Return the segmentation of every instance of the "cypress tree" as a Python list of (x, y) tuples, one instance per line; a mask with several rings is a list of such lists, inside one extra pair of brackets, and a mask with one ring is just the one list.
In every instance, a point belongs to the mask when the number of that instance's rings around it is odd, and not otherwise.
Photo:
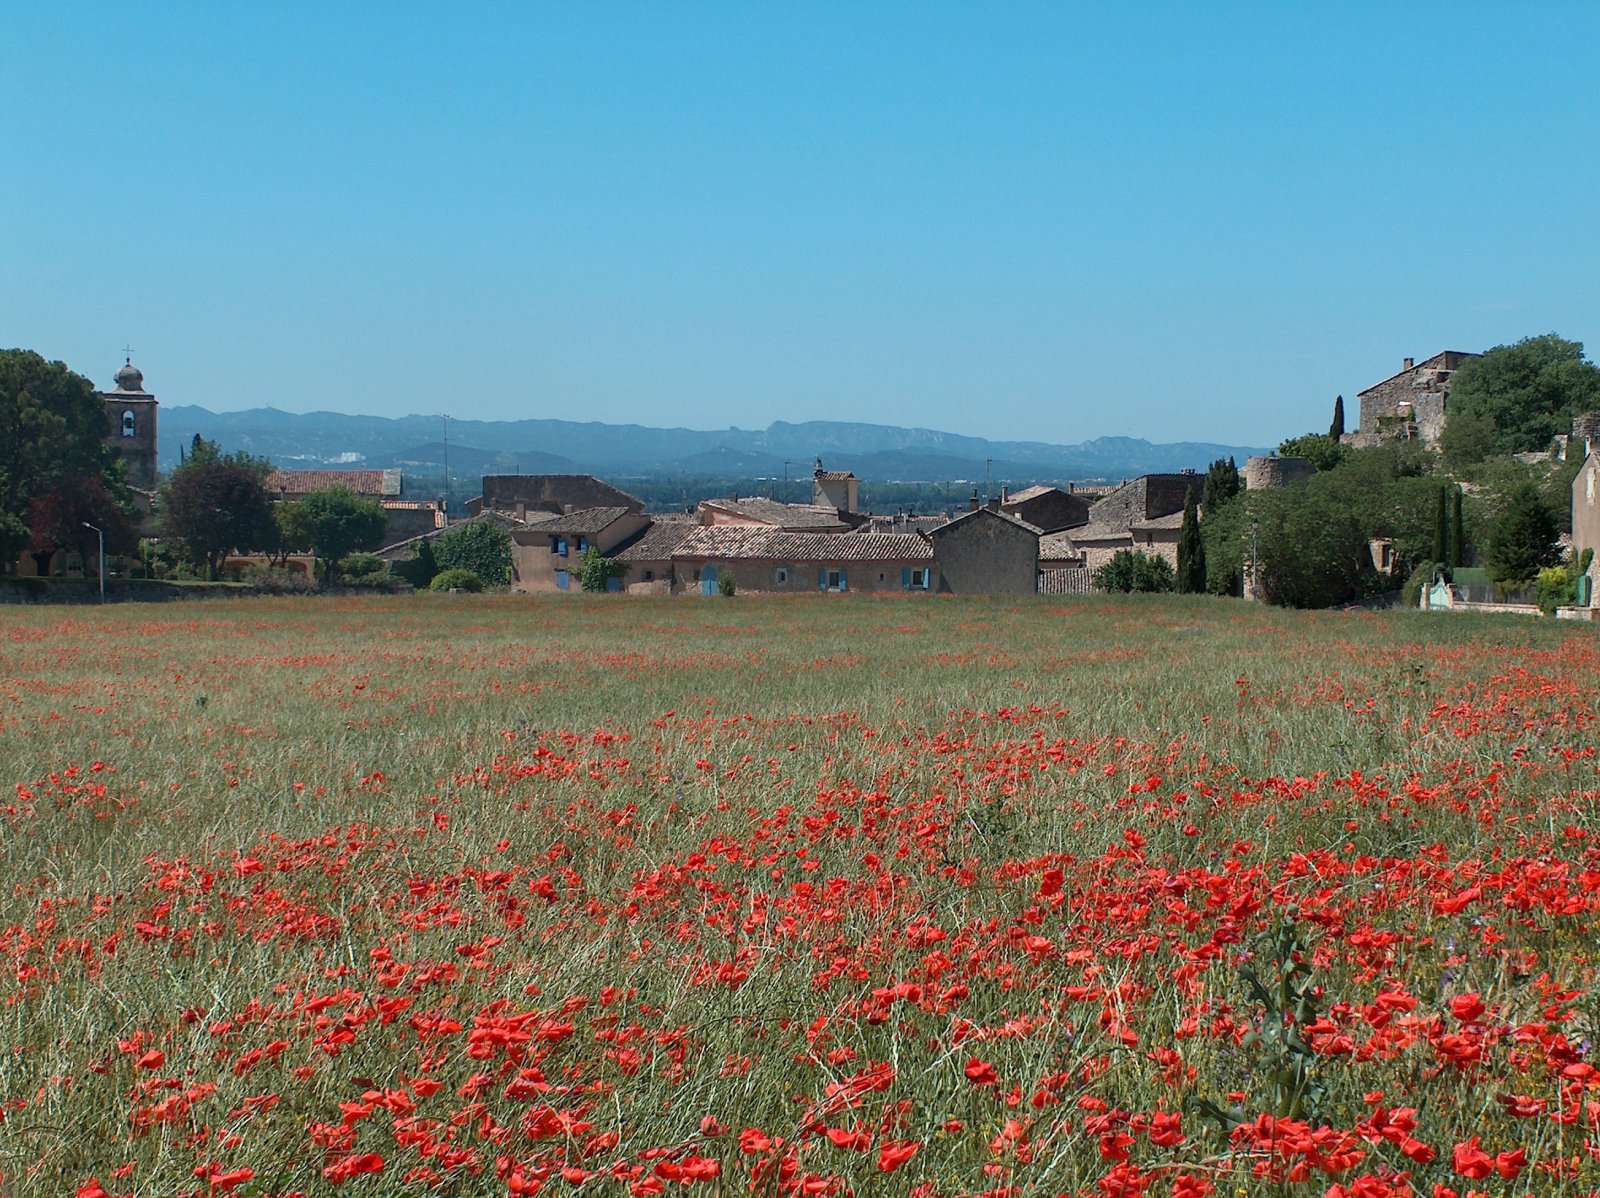
[(1446, 490), (1442, 487), (1438, 490), (1432, 549), (1432, 561), (1440, 564), (1445, 563), (1448, 551), (1447, 509)]
[(1177, 549), (1178, 553), (1177, 590), (1184, 593), (1203, 593), (1206, 588), (1206, 571), (1204, 546), (1200, 535), (1198, 513), (1194, 493), (1191, 489), (1186, 497)]
[(1341, 395), (1336, 396), (1332, 421), (1328, 435), (1331, 440), (1337, 441), (1344, 435), (1345, 429), (1344, 403)]
[(1452, 501), (1452, 514), (1448, 552), (1448, 565), (1452, 570), (1462, 567), (1464, 557), (1463, 492), (1457, 487), (1453, 490)]

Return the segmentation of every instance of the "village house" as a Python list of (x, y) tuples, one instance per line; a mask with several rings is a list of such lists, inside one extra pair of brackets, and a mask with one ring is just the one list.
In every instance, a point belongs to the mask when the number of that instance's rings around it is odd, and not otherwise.
[(826, 505), (787, 504), (763, 497), (734, 498), (703, 500), (697, 510), (700, 523), (705, 526), (753, 527), (775, 529), (783, 531), (844, 532), (866, 521), (854, 514)]
[(591, 475), (490, 475), (481, 477), (481, 495), (466, 502), (467, 512), (474, 515), (481, 511), (494, 511), (524, 520), (530, 512), (570, 513), (586, 509), (621, 507), (633, 512), (642, 512), (645, 506), (642, 500)]
[(1012, 494), (1003, 489), (999, 506), (1000, 510), (1037, 527), (1047, 534), (1088, 523), (1091, 499), (1073, 490), (1063, 491), (1058, 486), (1036, 485)]
[(655, 517), (647, 528), (607, 553), (607, 557), (623, 566), (625, 573), (608, 581), (608, 589), (634, 594), (671, 594), (674, 575), (673, 558), (682, 542), (700, 526), (691, 518), (671, 518)]
[(1583, 464), (1572, 485), (1571, 498), (1572, 552), (1579, 560), (1586, 549), (1593, 551), (1590, 565), (1579, 585), (1579, 592), (1573, 609), (1559, 613), (1571, 617), (1595, 619), (1597, 607), (1596, 593), (1600, 588), (1600, 413), (1590, 412), (1574, 418), (1572, 437), (1583, 439), (1587, 451)]
[(963, 514), (928, 533), (941, 581), (938, 589), (957, 594), (1034, 594), (1038, 587), (1040, 531), (1037, 527), (993, 508), (985, 507)]
[(1370, 447), (1386, 439), (1419, 440), (1430, 447), (1438, 442), (1445, 423), (1450, 378), (1463, 362), (1479, 355), (1460, 351), (1444, 351), (1419, 363), (1405, 357), (1400, 372), (1358, 393), (1360, 416), (1358, 431), (1342, 438), (1355, 447)]
[(642, 512), (619, 506), (586, 509), (560, 514), (528, 511), (522, 526), (512, 529), (512, 591), (523, 593), (565, 592), (581, 590), (583, 557), (592, 546), (603, 555), (645, 530), (652, 521)]
[(314, 493), (340, 486), (364, 498), (376, 501), (385, 511), (386, 526), (382, 544), (386, 546), (408, 540), (444, 526), (445, 518), (442, 501), (435, 499), (403, 498), (403, 475), (399, 469), (274, 470), (265, 477), (264, 486), (269, 498), (279, 502), (297, 502)]
[(928, 538), (914, 533), (868, 533), (797, 532), (747, 526), (707, 525), (694, 528), (673, 550), (673, 593), (716, 595), (723, 578), (731, 577), (737, 591), (774, 593), (876, 591), (930, 592), (941, 588), (934, 550)]

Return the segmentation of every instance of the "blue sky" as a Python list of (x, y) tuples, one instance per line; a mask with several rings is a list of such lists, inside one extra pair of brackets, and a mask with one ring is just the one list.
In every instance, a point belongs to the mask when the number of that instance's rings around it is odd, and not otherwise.
[(109, 386), (125, 341), (163, 403), (493, 418), (555, 417), (710, 428), (826, 418), (918, 426), (1003, 438), (1072, 442), (1105, 434), (1259, 444), (1326, 427), (1335, 393), (1353, 394), (1416, 358), (1554, 331), (1600, 349), (1600, 4), (1216, 4), (1181, 4), (12, 4), (0, 43), (0, 344), (32, 347)]

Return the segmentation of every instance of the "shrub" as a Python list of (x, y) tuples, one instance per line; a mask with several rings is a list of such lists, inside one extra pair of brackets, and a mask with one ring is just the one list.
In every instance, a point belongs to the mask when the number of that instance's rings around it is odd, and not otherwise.
[(583, 555), (581, 566), (580, 581), (581, 589), (587, 592), (604, 592), (611, 578), (620, 578), (625, 574), (627, 568), (625, 563), (603, 557), (596, 546), (590, 545)]
[(471, 570), (457, 567), (444, 570), (434, 577), (428, 589), (435, 592), (445, 592), (456, 589), (472, 592), (481, 592), (484, 588), (484, 581), (477, 573)]
[(320, 589), (316, 581), (306, 574), (296, 571), (284, 571), (272, 570), (262, 572), (249, 579), (251, 592), (266, 595), (314, 594)]
[(509, 584), (512, 558), (510, 536), (502, 529), (483, 521), (474, 521), (460, 525), (437, 538), (432, 551), (440, 570), (464, 569), (475, 573), (483, 584), (501, 586)]
[(421, 543), (414, 558), (391, 564), (391, 571), (418, 589), (426, 589), (440, 570), (435, 557), (431, 542), (426, 540)]
[(381, 558), (373, 554), (357, 554), (343, 558), (338, 564), (338, 572), (341, 578), (348, 582), (383, 574), (387, 572), (387, 563)]
[(725, 572), (718, 577), (718, 594), (723, 597), (733, 597), (736, 592), (736, 581), (731, 572)]
[(1093, 578), (1095, 587), (1101, 591), (1126, 593), (1145, 592), (1164, 592), (1174, 590), (1175, 578), (1171, 564), (1164, 558), (1124, 549), (1116, 552), (1108, 562), (1095, 571)]

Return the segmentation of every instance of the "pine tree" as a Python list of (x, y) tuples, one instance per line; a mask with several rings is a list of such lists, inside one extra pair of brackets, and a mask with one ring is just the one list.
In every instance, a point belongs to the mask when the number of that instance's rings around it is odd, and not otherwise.
[(1462, 567), (1464, 556), (1463, 492), (1457, 487), (1453, 490), (1452, 501), (1452, 511), (1447, 564), (1453, 570)]
[(1178, 543), (1177, 590), (1184, 593), (1203, 593), (1206, 588), (1206, 570), (1204, 546), (1200, 535), (1198, 513), (1193, 490), (1187, 493)]
[(1341, 395), (1336, 396), (1332, 421), (1328, 435), (1330, 439), (1337, 441), (1344, 435), (1345, 429), (1344, 403)]
[(1241, 478), (1233, 458), (1219, 459), (1211, 463), (1206, 475), (1201, 502), (1202, 508), (1208, 513), (1213, 513), (1229, 500), (1236, 496), (1241, 490)]

